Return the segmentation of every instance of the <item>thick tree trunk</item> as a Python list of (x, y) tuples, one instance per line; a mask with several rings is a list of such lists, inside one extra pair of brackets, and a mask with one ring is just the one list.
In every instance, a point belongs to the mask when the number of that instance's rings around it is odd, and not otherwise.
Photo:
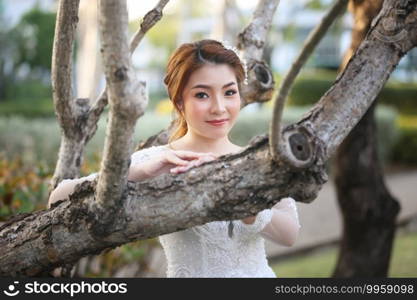
[(387, 276), (395, 230), (396, 217), (399, 211), (399, 204), (390, 194), (385, 185), (376, 147), (376, 126), (374, 118), (374, 104), (356, 126), (339, 148), (336, 157), (336, 172), (335, 177), (338, 201), (343, 217), (343, 233), (337, 265), (333, 277), (383, 277)]
[[(391, 196), (384, 183), (383, 173), (378, 156), (376, 138), (376, 128), (374, 112), (375, 108), (375, 102), (340, 146), (337, 152), (335, 163), (335, 178), (338, 202), (343, 216), (343, 233), (338, 260), (333, 275), (335, 277), (387, 277), (396, 225), (396, 218), (399, 211), (399, 203)], [(371, 21), (378, 13), (382, 5), (382, 1), (355, 0), (350, 2), (350, 8), (355, 17), (355, 24), (352, 34), (352, 44), (345, 57), (344, 62), (347, 62), (360, 44), (370, 27)]]

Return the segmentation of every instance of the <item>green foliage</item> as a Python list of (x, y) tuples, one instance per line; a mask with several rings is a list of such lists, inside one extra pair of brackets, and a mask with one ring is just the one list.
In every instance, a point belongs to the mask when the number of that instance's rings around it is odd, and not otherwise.
[(150, 29), (146, 35), (146, 37), (150, 42), (154, 46), (160, 48), (166, 49), (165, 54), (166, 52), (166, 57), (154, 57), (155, 61), (151, 62), (154, 65), (160, 65), (161, 67), (165, 66), (169, 54), (173, 52), (177, 46), (177, 42), (178, 34), (180, 27), (180, 20), (176, 14), (166, 14), (163, 18), (163, 22), (160, 22)]
[(54, 113), (54, 108), (52, 99), (48, 98), (42, 98), (40, 99), (27, 97), (26, 99), (17, 98), (17, 99), (0, 102), (0, 116), (19, 116), (27, 118), (38, 118), (47, 117), (51, 118), (55, 116)]
[[(43, 119), (28, 119), (16, 116), (7, 118), (0, 118), (0, 149), (6, 154), (8, 159), (12, 159), (16, 156), (23, 156), (25, 163), (34, 164), (37, 162), (43, 162), (53, 169), (57, 158), (61, 138), (59, 126), (55, 118)], [(148, 111), (137, 123), (134, 138), (135, 144), (167, 127), (170, 123), (171, 117), (156, 115)], [(107, 116), (105, 113), (100, 120), (98, 125), (98, 129), (95, 135), (87, 145), (85, 151), (87, 161), (93, 158), (95, 154), (102, 151), (104, 142)]]
[(50, 170), (43, 164), (39, 164), (35, 166), (25, 164), (21, 157), (17, 157), (11, 161), (5, 158), (4, 154), (0, 153), (0, 221), (3, 221), (7, 219), (11, 216), (20, 213), (31, 212), (40, 209), (44, 207), (48, 191), (48, 180), (50, 176)]
[(37, 7), (36, 6), (23, 16), (21, 20), (11, 32), (11, 36), (14, 36), (16, 45), (15, 58), (15, 62), (17, 66), (25, 63), (29, 64), (30, 68), (39, 68), (49, 70), (51, 69), (51, 62), (53, 41), (55, 25), (55, 20), (56, 14), (42, 11)]
[(0, 18), (0, 100), (5, 100), (29, 98), (43, 98), (51, 96), (51, 90), (49, 80), (50, 75), (52, 50), (55, 24), (55, 13), (41, 11), (38, 7), (34, 7), (22, 17), (19, 23), (13, 29), (5, 29), (5, 21)]
[(406, 115), (417, 114), (417, 84), (403, 83), (397, 83), (393, 82), (386, 85), (383, 89), (378, 97), (378, 102), (384, 104), (389, 105), (398, 109), (401, 114)]
[[(0, 153), (0, 221), (3, 222), (20, 213), (28, 213), (46, 208), (48, 193), (48, 187), (53, 169), (46, 166), (45, 164), (37, 162), (33, 164), (27, 163), (22, 156), (17, 156), (11, 160), (6, 159), (4, 153)], [(138, 241), (126, 244), (111, 251), (105, 251), (102, 255), (95, 257), (97, 264), (87, 267), (85, 276), (90, 277), (112, 277), (122, 267), (131, 265), (133, 263), (138, 264), (138, 269), (145, 273), (148, 267), (149, 256), (154, 247), (160, 247), (156, 239), (147, 239), (149, 240)], [(82, 174), (86, 174), (91, 173), (98, 169), (100, 161), (100, 156), (96, 154), (90, 159), (82, 165)]]
[(328, 4), (327, 6), (325, 2), (324, 4), (322, 0), (309, 0), (305, 5), (305, 6), (307, 9), (316, 10), (322, 11), (328, 8)]
[[(331, 86), (335, 79), (335, 75), (319, 73), (320, 74), (305, 75), (300, 77), (295, 83), (289, 96), (289, 104), (295, 106), (312, 105), (318, 101)], [(379, 104), (385, 104), (394, 107), (402, 114), (417, 114), (417, 84), (409, 84), (390, 81), (387, 83), (378, 96), (377, 100)]]
[(395, 144), (392, 150), (391, 159), (394, 163), (403, 164), (409, 166), (417, 166), (417, 117), (404, 117), (400, 119), (399, 125), (400, 131), (398, 140)]

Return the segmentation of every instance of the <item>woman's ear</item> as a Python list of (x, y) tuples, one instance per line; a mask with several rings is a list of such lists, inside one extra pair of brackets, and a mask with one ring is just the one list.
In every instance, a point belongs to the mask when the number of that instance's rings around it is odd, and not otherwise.
[(178, 106), (181, 113), (182, 115), (184, 112), (184, 107), (183, 100), (182, 99), (178, 101)]

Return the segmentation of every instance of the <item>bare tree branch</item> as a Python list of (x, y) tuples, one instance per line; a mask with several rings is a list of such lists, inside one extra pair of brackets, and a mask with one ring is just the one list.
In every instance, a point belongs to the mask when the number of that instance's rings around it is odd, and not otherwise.
[(53, 99), (57, 114), (58, 120), (65, 133), (70, 136), (72, 133), (72, 129), (70, 125), (72, 125), (74, 121), (73, 114), (73, 109), (71, 105), (72, 95), (72, 86), (71, 82), (72, 70), (72, 65), (73, 45), (78, 18), (78, 11), (79, 1), (69, 1), (63, 0), (59, 2), (57, 14), (57, 19), (55, 31), (55, 37), (53, 46), (52, 63), (51, 67), (52, 75)]
[[(283, 132), (282, 151), (279, 158), (298, 168), (302, 168), (314, 163), (316, 151), (324, 151), (324, 159), (328, 159), (364, 114), (377, 96), (401, 58), (411, 49), (417, 45), (417, 17), (416, 0), (403, 1), (385, 0), (384, 5), (379, 15), (375, 18), (366, 38), (351, 59), (344, 71), (340, 73), (332, 87), (327, 91), (316, 105), (307, 113), (303, 119), (292, 126), (286, 128)], [(316, 143), (324, 145), (322, 149), (315, 148)]]
[(137, 118), (143, 115), (147, 102), (144, 83), (137, 82), (130, 57), (128, 42), (128, 18), (126, 1), (110, 0), (100, 0), (99, 5), (99, 26), (102, 45), (101, 52), (102, 52), (110, 106), (109, 121), (107, 128), (104, 150), (97, 187), (97, 202), (107, 210), (119, 202), (123, 190), (127, 182), (127, 172), (129, 165), (129, 157), (132, 151), (132, 138)]
[[(315, 198), (322, 183), (324, 169), (318, 170), (313, 175), (308, 170), (304, 173), (294, 173), (288, 178), (288, 169), (272, 163), (268, 155), (268, 143), (265, 137), (246, 150), (238, 154), (223, 156), (217, 160), (206, 163), (183, 174), (174, 175), (164, 174), (159, 177), (136, 183), (128, 182), (117, 210), (113, 210), (114, 217), (109, 224), (103, 225), (96, 212), (90, 205), (95, 201), (94, 196), (95, 182), (86, 181), (76, 187), (75, 193), (70, 196), (70, 200), (59, 201), (50, 209), (24, 216), (18, 221), (12, 221), (0, 228), (0, 275), (35, 275), (42, 270), (52, 269), (66, 262), (75, 261), (81, 257), (90, 254), (96, 254), (107, 248), (112, 248), (136, 240), (149, 238), (217, 220), (241, 219), (273, 205), (281, 198), (290, 195), (294, 195), (303, 201), (310, 201)], [(252, 170), (258, 170), (255, 175)]]
[(76, 127), (77, 116), (78, 111), (72, 97), (71, 83), (72, 75), (72, 64), (73, 46), (78, 17), (79, 0), (74, 1), (66, 0), (59, 1), (55, 31), (52, 57), (51, 74), (53, 98), (56, 113), (58, 121), (62, 130), (62, 136), (58, 159), (50, 188), (54, 188), (58, 182), (65, 178), (72, 178), (78, 175), (79, 166), (81, 163), (80, 155), (71, 151), (80, 150), (80, 144), (77, 140), (79, 136)]
[[(54, 46), (52, 62), (52, 76), (53, 94), (56, 113), (63, 132), (57, 164), (50, 186), (50, 190), (56, 187), (61, 180), (67, 178), (75, 178), (79, 176), (79, 169), (82, 163), (84, 147), (94, 135), (97, 129), (98, 121), (102, 113), (108, 102), (107, 93), (106, 89), (102, 92), (91, 108), (89, 99), (78, 99), (74, 100), (71, 91), (71, 61), (74, 36), (78, 19), (78, 8), (79, 0), (75, 1), (60, 0), (59, 5), (54, 40)], [(161, 18), (158, 12), (167, 4), (168, 0), (161, 0), (155, 8), (146, 14), (142, 23), (147, 25), (141, 26), (140, 34), (144, 34), (148, 30)], [(135, 46), (131, 45), (130, 49), (134, 50), (140, 42), (140, 38), (135, 38)]]
[(330, 27), (336, 19), (346, 8), (348, 0), (337, 0), (321, 21), (310, 34), (307, 39), (299, 55), (293, 63), (290, 69), (280, 84), (279, 91), (274, 103), (272, 119), (270, 125), (270, 148), (271, 154), (274, 160), (278, 160), (279, 158), (280, 137), (282, 113), (284, 108), (285, 102), (295, 79), (303, 66)]
[(240, 49), (244, 49), (246, 57), (259, 61), (262, 60), (265, 43), (268, 34), (277, 8), (279, 4), (279, 0), (260, 0), (253, 14), (252, 19), (249, 25), (240, 33), (238, 38), (239, 40), (238, 45)]
[[(130, 50), (131, 56), (141, 41), (146, 32), (150, 30), (162, 17), (162, 11), (169, 1), (170, 0), (160, 0), (156, 6), (150, 11), (145, 15), (139, 29), (135, 34), (130, 43)], [(97, 129), (97, 124), (102, 112), (108, 103), (107, 92), (106, 87), (100, 94), (94, 103), (90, 111), (89, 115), (88, 124), (88, 128), (90, 128), (88, 141), (94, 135)]]
[(169, 1), (170, 0), (160, 0), (156, 6), (144, 16), (142, 23), (141, 21), (140, 27), (134, 35), (130, 43), (130, 51), (132, 55), (138, 45), (145, 35), (149, 29), (151, 29), (162, 17), (163, 16), (162, 11)]
[(257, 102), (265, 102), (271, 99), (275, 84), (272, 72), (267, 64), (262, 59), (265, 46), (265, 42), (273, 20), (273, 17), (279, 4), (279, 0), (260, 0), (255, 10), (250, 24), (239, 34), (237, 47), (243, 52), (243, 55), (247, 62), (249, 84), (246, 86), (242, 86), (242, 105), (244, 106), (250, 103)]

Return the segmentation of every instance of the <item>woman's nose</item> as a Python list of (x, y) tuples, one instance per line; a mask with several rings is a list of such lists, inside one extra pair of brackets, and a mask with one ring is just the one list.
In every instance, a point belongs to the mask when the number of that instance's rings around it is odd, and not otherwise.
[(222, 113), (226, 111), (225, 106), (225, 104), (222, 98), (220, 97), (215, 97), (213, 100), (212, 106), (211, 107), (212, 113)]

